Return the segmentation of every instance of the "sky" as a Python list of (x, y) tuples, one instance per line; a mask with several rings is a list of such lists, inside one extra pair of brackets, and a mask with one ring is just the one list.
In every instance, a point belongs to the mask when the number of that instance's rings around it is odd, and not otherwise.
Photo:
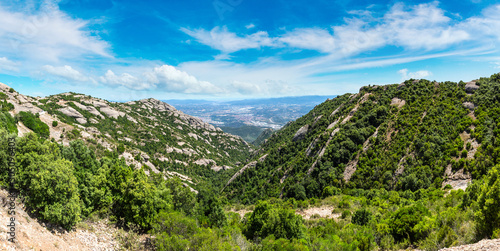
[(443, 81), (468, 81), (500, 72), (500, 1), (472, 0), (421, 1), (287, 0), (186, 0), (182, 1), (164, 0), (135, 1), (129, 0), (56, 0), (36, 1), (0, 0), (0, 81), (27, 95), (44, 96), (71, 91), (115, 101), (126, 101), (152, 97), (159, 99), (199, 99), (220, 100), (309, 95), (334, 95), (357, 92), (361, 86), (399, 83), (410, 78)]

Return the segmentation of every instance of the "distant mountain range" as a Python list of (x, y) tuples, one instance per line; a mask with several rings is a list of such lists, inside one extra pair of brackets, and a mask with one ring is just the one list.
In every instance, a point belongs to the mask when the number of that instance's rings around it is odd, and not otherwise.
[(226, 132), (240, 136), (248, 142), (253, 142), (265, 129), (270, 128), (275, 130), (280, 128), (290, 121), (292, 121), (304, 115), (317, 105), (329, 99), (335, 98), (335, 95), (329, 96), (319, 96), (308, 96), (286, 97), (272, 98), (250, 99), (230, 101), (187, 100), (162, 100), (172, 105), (187, 114), (201, 118), (205, 122), (218, 126)]

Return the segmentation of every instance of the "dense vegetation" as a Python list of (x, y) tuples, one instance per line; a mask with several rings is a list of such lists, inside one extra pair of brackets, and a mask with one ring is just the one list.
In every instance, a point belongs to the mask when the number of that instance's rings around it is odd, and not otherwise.
[[(109, 218), (119, 226), (155, 234), (154, 245), (160, 250), (395, 250), (409, 247), (430, 250), (500, 237), (500, 100), (500, 73), (477, 81), (479, 89), (470, 95), (465, 92), (465, 83), (440, 83), (410, 80), (401, 85), (362, 88), (358, 95), (343, 95), (315, 107), (311, 112), (272, 135), (254, 155), (255, 167), (247, 169), (226, 186), (228, 180), (240, 170), (234, 169), (217, 173), (207, 168), (190, 169), (191, 165), (174, 167), (203, 178), (196, 187), (199, 191), (196, 195), (178, 179), (164, 179), (163, 175), (152, 172), (144, 165), (140, 170), (129, 166), (118, 155), (131, 146), (124, 142), (101, 156), (83, 140), (72, 141), (67, 147), (44, 138), (44, 127), (17, 139), (14, 188), (19, 192), (29, 210), (43, 220), (70, 229), (84, 219), (96, 216)], [(15, 118), (2, 111), (0, 118), (0, 185), (5, 188), (9, 183), (7, 169), (7, 137), (16, 135)], [(457, 172), (471, 173), (472, 183), (464, 190), (450, 190), (450, 185), (445, 185), (446, 175)], [(327, 206), (333, 208), (333, 218), (325, 218), (315, 215), (306, 220), (295, 212), (311, 206)], [(99, 128), (112, 133), (118, 123), (123, 132), (134, 135), (133, 126), (124, 116), (117, 119), (106, 119)], [(38, 120), (35, 114), (21, 114), (16, 117), (37, 129)], [(228, 209), (245, 209), (249, 212), (243, 218)], [(143, 149), (152, 154), (156, 148), (153, 144)], [(464, 102), (472, 102), (475, 107), (469, 109)], [(355, 168), (351, 176), (345, 169)], [(159, 163), (160, 169), (167, 169), (164, 163)], [(152, 138), (161, 136), (145, 134)]]

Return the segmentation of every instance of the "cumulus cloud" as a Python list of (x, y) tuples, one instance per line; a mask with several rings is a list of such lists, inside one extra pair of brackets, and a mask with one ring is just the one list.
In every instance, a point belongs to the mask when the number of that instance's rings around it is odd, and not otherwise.
[(143, 73), (138, 76), (134, 76), (128, 73), (123, 73), (117, 76), (113, 71), (109, 70), (102, 76), (99, 79), (101, 83), (111, 86), (122, 86), (134, 90), (157, 90), (178, 93), (201, 94), (215, 94), (224, 92), (224, 90), (206, 81), (200, 81), (195, 77), (183, 71), (181, 71), (170, 65), (164, 65), (155, 67), (151, 70), (144, 71)]
[(52, 75), (60, 77), (70, 81), (75, 81), (80, 82), (87, 81), (90, 79), (81, 73), (70, 66), (67, 65), (59, 67), (55, 67), (51, 65), (46, 65), (42, 67), (44, 71)]
[(75, 19), (60, 11), (57, 7), (58, 6), (47, 1), (42, 4), (42, 7), (34, 12), (29, 12), (13, 11), (0, 5), (0, 51), (5, 54), (12, 53), (24, 60), (33, 60), (49, 62), (57, 62), (63, 59), (71, 59), (83, 57), (87, 55), (109, 57), (110, 55), (108, 51), (109, 44), (98, 37), (91, 34), (87, 27), (89, 22), (81, 19)]
[(414, 79), (422, 79), (432, 75), (432, 74), (430, 71), (422, 70), (414, 72), (409, 72), (409, 70), (407, 69), (402, 69), (397, 72), (401, 75), (401, 79), (403, 80)]

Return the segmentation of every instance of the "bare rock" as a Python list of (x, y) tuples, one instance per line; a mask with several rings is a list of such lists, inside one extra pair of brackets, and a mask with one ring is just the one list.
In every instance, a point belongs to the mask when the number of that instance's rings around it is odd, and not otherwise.
[(105, 117), (94, 107), (92, 106), (86, 106), (78, 102), (73, 102), (77, 107), (83, 110), (87, 110), (90, 113), (102, 119)]
[(87, 121), (83, 115), (78, 112), (78, 111), (71, 107), (64, 107), (57, 110), (59, 111), (65, 115), (76, 119), (78, 123), (83, 124), (87, 123)]
[(464, 102), (463, 104), (465, 108), (466, 108), (472, 111), (475, 109), (475, 104), (471, 102)]
[(465, 86), (465, 89), (466, 93), (471, 94), (472, 94), (477, 90), (479, 89), (479, 86), (475, 84), (477, 83), (474, 81), (470, 81), (472, 82), (467, 82)]
[(293, 142), (299, 141), (304, 139), (308, 131), (309, 127), (309, 125), (306, 125), (302, 127), (297, 131), (292, 140), (295, 141)]
[[(216, 162), (214, 160), (210, 159), (198, 159), (200, 160), (196, 160), (194, 163), (201, 166), (201, 165), (206, 166), (210, 165), (211, 163), (215, 164)], [(216, 171), (218, 171), (217, 169)]]

